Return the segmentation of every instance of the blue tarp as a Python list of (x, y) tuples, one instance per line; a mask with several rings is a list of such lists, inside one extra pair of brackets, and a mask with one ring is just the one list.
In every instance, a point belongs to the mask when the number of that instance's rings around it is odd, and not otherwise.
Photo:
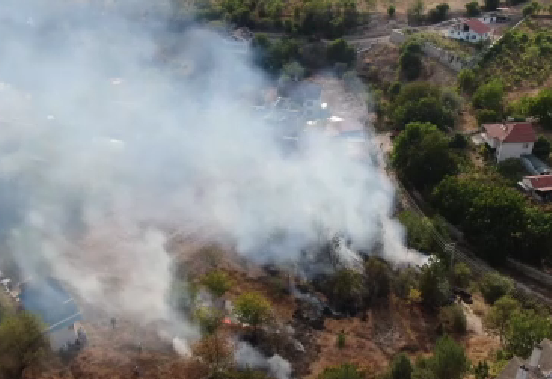
[(19, 296), (22, 305), (25, 310), (38, 315), (45, 324), (48, 332), (58, 330), (71, 325), (75, 322), (81, 320), (82, 316), (77, 306), (70, 295), (62, 286), (59, 282), (52, 278), (50, 278), (37, 282), (25, 283)]

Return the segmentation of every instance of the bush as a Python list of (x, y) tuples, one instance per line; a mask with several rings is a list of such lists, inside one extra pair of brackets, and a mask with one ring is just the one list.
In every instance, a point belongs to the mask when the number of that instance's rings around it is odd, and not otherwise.
[(453, 137), (451, 139), (449, 143), (449, 147), (453, 148), (462, 149), (466, 148), (468, 144), (467, 138), (463, 135), (459, 133), (455, 133)]
[(496, 11), (499, 5), (500, 1), (498, 0), (485, 0), (484, 2), (486, 11)]
[(401, 353), (396, 356), (393, 359), (391, 366), (390, 379), (410, 379), (412, 372), (413, 368), (409, 358), (403, 353)]
[(356, 58), (356, 54), (355, 50), (352, 46), (348, 45), (344, 39), (336, 39), (330, 43), (327, 49), (327, 57), (328, 61), (332, 64), (339, 62), (346, 63), (349, 67), (353, 63)]
[(480, 14), (480, 10), (479, 5), (477, 1), (473, 1), (473, 2), (468, 3), (464, 6), (466, 6), (466, 12), (468, 17), (475, 17), (479, 15)]
[(389, 18), (394, 18), (396, 10), (396, 9), (394, 5), (390, 5), (387, 10), (387, 11)]
[(439, 312), (439, 320), (445, 331), (449, 333), (465, 334), (467, 330), (467, 324), (466, 317), (463, 311), (462, 307), (457, 304), (453, 304), (453, 305), (442, 307)]
[(430, 10), (428, 14), (428, 18), (431, 23), (439, 23), (437, 22), (445, 21), (448, 17), (449, 5), (446, 3), (442, 3), (438, 5), (437, 5), (435, 9)]
[(524, 5), (522, 13), (524, 17), (526, 17), (531, 15), (534, 13), (535, 9), (532, 4), (529, 4), (525, 6)]
[(435, 378), (459, 379), (463, 378), (469, 368), (469, 362), (463, 347), (457, 343), (449, 336), (445, 336), (437, 340), (434, 353), (428, 365), (433, 373)]
[(271, 313), (271, 306), (268, 300), (260, 294), (255, 292), (247, 292), (238, 297), (235, 302), (235, 312), (240, 322), (251, 325), (255, 328), (268, 321)]
[(399, 59), (399, 66), (401, 71), (407, 80), (414, 80), (418, 78), (421, 74), (422, 70), (422, 59), (420, 53), (415, 53), (410, 51), (406, 51), (402, 53)]
[(455, 286), (462, 288), (467, 288), (469, 284), (471, 275), (471, 271), (467, 265), (462, 262), (460, 262), (456, 264), (455, 263), (453, 271), (454, 276), (453, 278)]
[(536, 156), (544, 160), (548, 159), (550, 155), (551, 146), (550, 142), (547, 138), (543, 136), (539, 136), (533, 147), (532, 153)]
[(519, 158), (509, 158), (502, 161), (497, 165), (497, 169), (500, 174), (508, 181), (510, 185), (515, 186), (516, 184), (524, 174), (526, 171), (524, 166)]
[(447, 277), (447, 269), (443, 264), (437, 261), (430, 260), (428, 263), (423, 265), (421, 269), (419, 285), (424, 305), (430, 308), (436, 308), (447, 302), (451, 294), (450, 286)]
[(317, 379), (364, 379), (364, 373), (354, 364), (345, 363), (338, 366), (331, 367), (327, 368), (319, 375)]
[(228, 276), (224, 271), (216, 270), (212, 270), (201, 279), (201, 283), (210, 291), (212, 295), (218, 298), (222, 296), (231, 288), (233, 284), (231, 280)]
[(337, 339), (336, 344), (339, 349), (341, 349), (345, 347), (346, 339), (345, 334), (342, 332), (340, 332), (337, 337)]
[(500, 121), (500, 117), (498, 113), (496, 111), (488, 109), (480, 109), (476, 111), (476, 117), (479, 125), (498, 122)]
[(478, 88), (473, 96), (472, 101), (475, 108), (482, 109), (489, 109), (493, 110), (499, 114), (502, 113), (503, 106), (504, 88), (503, 83), (499, 80), (496, 79), (482, 85)]
[(477, 87), (477, 83), (476, 76), (474, 71), (470, 69), (462, 69), (458, 75), (458, 85), (462, 91), (469, 94), (473, 93)]
[(513, 290), (514, 286), (512, 280), (501, 275), (497, 273), (491, 272), (493, 273), (487, 273), (482, 279), (479, 286), (481, 292), (485, 300), (488, 304), (492, 304), (500, 298), (508, 294)]

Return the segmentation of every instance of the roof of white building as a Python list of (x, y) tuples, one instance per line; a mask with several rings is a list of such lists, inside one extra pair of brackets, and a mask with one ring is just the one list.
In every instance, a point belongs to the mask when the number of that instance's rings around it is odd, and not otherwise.
[(531, 124), (532, 123), (507, 123), (505, 124), (484, 124), (482, 126), (489, 138), (495, 138), (504, 143), (529, 143), (537, 141), (536, 134)]
[(487, 33), (491, 31), (491, 28), (479, 20), (474, 18), (472, 18), (464, 20), (464, 23), (469, 26), (470, 29), (479, 34), (483, 34)]

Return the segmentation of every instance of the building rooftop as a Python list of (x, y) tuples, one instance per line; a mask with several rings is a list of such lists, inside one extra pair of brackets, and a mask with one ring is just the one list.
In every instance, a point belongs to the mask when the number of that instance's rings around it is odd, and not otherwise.
[(532, 123), (507, 123), (505, 124), (484, 124), (483, 127), (486, 133), (489, 138), (496, 138), (502, 142), (507, 143), (531, 143), (536, 141), (536, 134), (531, 124)]
[(534, 189), (544, 191), (551, 191), (552, 189), (552, 175), (537, 175), (533, 176), (525, 176), (524, 179), (528, 180), (533, 188)]
[(491, 28), (482, 22), (477, 19), (473, 18), (468, 19), (464, 20), (464, 23), (468, 25), (470, 29), (479, 34), (483, 34), (487, 33), (491, 31)]
[(21, 284), (20, 294), (19, 296), (21, 304), (24, 309), (39, 316), (46, 325), (46, 331), (50, 332), (70, 326), (77, 321), (82, 320), (82, 316), (72, 297), (63, 287), (58, 281), (52, 278), (47, 279), (35, 282), (35, 281), (28, 282)]

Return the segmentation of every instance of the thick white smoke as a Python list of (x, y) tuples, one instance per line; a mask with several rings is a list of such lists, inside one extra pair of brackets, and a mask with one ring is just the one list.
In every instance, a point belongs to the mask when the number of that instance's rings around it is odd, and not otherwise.
[(384, 235), (384, 254), (396, 261), (407, 260), (399, 225), (390, 219), (394, 190), (380, 169), (369, 163), (361, 163), (348, 156), (343, 141), (329, 138), (314, 128), (302, 135), (299, 151), (284, 155), (282, 147), (283, 132), (265, 122), (252, 108), (250, 99), (269, 84), (263, 74), (252, 66), (252, 57), (234, 51), (220, 36), (201, 28), (189, 28), (184, 32), (170, 32), (163, 23), (143, 19), (139, 0), (120, 13), (112, 8), (91, 8), (79, 2), (5, 0), (0, 8), (0, 83), (0, 167), (1, 209), (6, 211), (0, 228), (18, 262), (27, 272), (34, 273), (45, 263), (80, 292), (81, 297), (113, 312), (124, 311), (146, 322), (173, 318), (164, 300), (169, 285), (171, 260), (164, 247), (166, 236), (150, 225), (171, 225), (187, 232), (208, 232), (210, 237), (232, 242), (240, 253), (256, 260), (294, 260), (305, 245), (344, 232), (354, 241), (354, 247), (368, 249)]

